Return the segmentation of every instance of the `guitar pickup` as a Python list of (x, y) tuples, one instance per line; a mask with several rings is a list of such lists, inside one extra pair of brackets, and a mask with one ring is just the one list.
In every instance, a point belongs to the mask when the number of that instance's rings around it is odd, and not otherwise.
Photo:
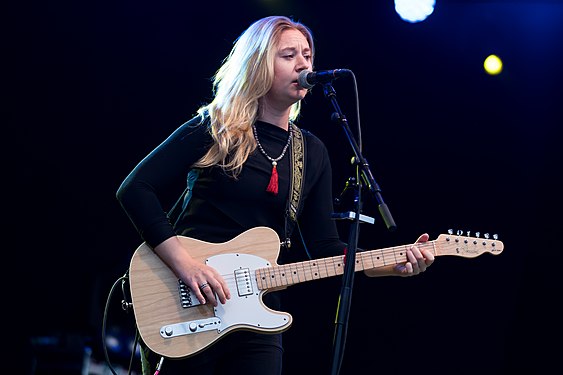
[(235, 279), (239, 297), (245, 296), (253, 294), (252, 281), (250, 275), (250, 270), (247, 268), (242, 268), (234, 271)]
[(163, 326), (160, 330), (160, 335), (164, 338), (169, 338), (186, 335), (207, 331), (220, 329), (221, 325), (221, 319), (217, 317), (213, 317), (211, 318), (203, 319), (167, 325)]

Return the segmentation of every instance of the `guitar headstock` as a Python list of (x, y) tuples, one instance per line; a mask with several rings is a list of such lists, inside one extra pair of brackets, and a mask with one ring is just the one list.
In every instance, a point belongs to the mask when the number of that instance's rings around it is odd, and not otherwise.
[(490, 253), (494, 255), (498, 255), (503, 251), (504, 247), (503, 243), (499, 241), (497, 235), (489, 236), (489, 234), (484, 234), (482, 237), (479, 232), (475, 232), (475, 236), (471, 237), (468, 231), (465, 236), (463, 231), (458, 231), (454, 234), (451, 230), (446, 234), (440, 234), (435, 241), (437, 249), (437, 255), (455, 255), (469, 258), (476, 257), (484, 253)]

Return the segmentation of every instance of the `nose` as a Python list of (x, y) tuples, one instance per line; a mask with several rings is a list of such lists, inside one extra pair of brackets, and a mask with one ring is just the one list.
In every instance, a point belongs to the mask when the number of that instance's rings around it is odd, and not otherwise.
[(296, 70), (299, 72), (303, 70), (311, 69), (310, 63), (307, 58), (302, 55), (298, 55)]

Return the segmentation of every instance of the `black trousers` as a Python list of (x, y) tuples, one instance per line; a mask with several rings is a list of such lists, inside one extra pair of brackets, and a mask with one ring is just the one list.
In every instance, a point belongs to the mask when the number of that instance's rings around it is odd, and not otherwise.
[[(239, 374), (250, 375), (281, 375), (283, 351), (281, 334), (260, 334), (253, 332), (238, 331), (229, 334), (199, 354), (185, 359), (164, 359), (159, 375), (235, 375)], [(148, 357), (151, 369), (145, 370), (143, 375), (153, 375), (160, 357), (151, 352)]]

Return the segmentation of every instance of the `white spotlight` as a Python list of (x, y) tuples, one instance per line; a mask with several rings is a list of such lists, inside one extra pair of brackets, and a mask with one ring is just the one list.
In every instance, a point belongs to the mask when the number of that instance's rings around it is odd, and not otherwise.
[(424, 20), (433, 12), (435, 4), (435, 0), (395, 0), (395, 9), (399, 16), (404, 20), (408, 22), (413, 23), (419, 22)]

